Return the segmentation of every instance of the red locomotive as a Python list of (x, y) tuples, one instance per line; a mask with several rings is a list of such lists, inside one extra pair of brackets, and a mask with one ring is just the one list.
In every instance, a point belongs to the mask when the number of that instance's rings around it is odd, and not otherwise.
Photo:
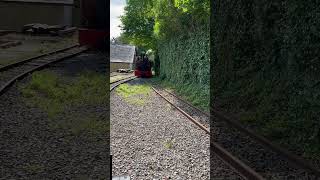
[(136, 60), (135, 66), (135, 70), (134, 72), (135, 76), (143, 78), (148, 78), (152, 77), (152, 69), (151, 71), (152, 64), (151, 62), (146, 55), (141, 55), (143, 56), (138, 56)]
[(109, 13), (107, 12), (108, 8), (106, 0), (81, 0), (80, 3), (82, 14), (81, 18), (81, 22), (82, 28), (79, 29), (79, 41), (80, 45), (90, 45), (96, 47), (103, 47), (105, 46), (107, 42), (107, 38), (109, 30), (109, 22), (108, 24)]

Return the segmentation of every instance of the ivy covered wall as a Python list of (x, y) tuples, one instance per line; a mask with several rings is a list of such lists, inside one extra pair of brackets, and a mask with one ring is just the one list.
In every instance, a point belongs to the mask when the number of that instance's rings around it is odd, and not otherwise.
[(211, 23), (212, 33), (212, 55), (213, 65), (212, 83), (213, 89), (212, 96), (223, 104), (223, 108), (238, 112), (243, 112), (240, 116), (243, 121), (257, 128), (259, 132), (282, 143), (292, 146), (299, 144), (299, 149), (308, 154), (320, 154), (320, 121), (319, 117), (320, 111), (320, 65), (319, 61), (320, 35), (320, 15), (319, 11), (320, 1), (314, 1), (308, 0), (304, 1), (296, 0), (289, 1), (265, 0), (242, 0), (236, 1), (227, 0), (223, 1), (214, 1), (211, 9), (212, 15)]
[(209, 51), (209, 33), (208, 29), (204, 28), (196, 32), (179, 36), (160, 43), (158, 47), (159, 55), (161, 63), (160, 66), (160, 72), (161, 76), (168, 78), (175, 82), (188, 83), (195, 83), (200, 85), (204, 87), (209, 87), (210, 70)]

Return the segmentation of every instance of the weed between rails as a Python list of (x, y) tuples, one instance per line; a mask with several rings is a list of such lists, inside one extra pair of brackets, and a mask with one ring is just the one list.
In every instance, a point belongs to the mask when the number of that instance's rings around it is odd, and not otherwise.
[(164, 144), (165, 148), (169, 149), (173, 149), (174, 144), (174, 140), (168, 140), (164, 142)]

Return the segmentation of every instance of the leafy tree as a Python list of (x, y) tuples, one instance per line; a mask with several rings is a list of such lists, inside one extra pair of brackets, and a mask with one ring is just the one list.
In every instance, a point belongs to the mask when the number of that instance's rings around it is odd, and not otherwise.
[(152, 0), (129, 0), (127, 1), (127, 5), (125, 8), (125, 15), (120, 17), (123, 25), (122, 28), (123, 32), (124, 31), (123, 35), (128, 39), (130, 43), (140, 47), (154, 49), (156, 45), (155, 40), (153, 34), (154, 19), (152, 9)]
[(128, 0), (125, 9), (125, 15), (120, 18), (123, 24), (122, 28), (125, 34), (130, 40), (130, 42), (136, 45), (153, 49), (157, 49), (157, 41), (169, 39), (180, 34), (190, 33), (195, 32), (198, 26), (201, 26), (208, 23), (210, 10), (209, 0)]

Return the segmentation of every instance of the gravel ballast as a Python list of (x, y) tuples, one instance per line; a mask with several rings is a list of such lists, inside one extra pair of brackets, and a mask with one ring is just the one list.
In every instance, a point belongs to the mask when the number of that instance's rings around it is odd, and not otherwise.
[[(109, 179), (110, 175), (109, 146), (109, 131), (102, 134), (94, 135), (80, 134), (76, 135), (63, 129), (55, 129), (50, 126), (54, 120), (48, 118), (48, 114), (39, 108), (27, 106), (24, 101), (18, 86), (29, 82), (31, 76), (29, 76), (9, 89), (6, 93), (0, 96), (0, 144), (0, 179)], [(89, 70), (102, 73), (105, 73), (105, 69), (107, 60), (105, 55), (93, 53), (84, 53), (67, 61), (59, 63), (48, 69), (58, 75), (71, 81), (83, 70)], [(70, 116), (81, 117), (95, 115), (104, 120), (108, 115), (108, 103), (92, 105), (85, 105), (68, 109), (68, 112), (60, 114), (55, 120), (64, 121), (65, 118)]]
[[(219, 121), (219, 119), (212, 115), (211, 124), (211, 131), (212, 133), (211, 140), (221, 145), (235, 156), (244, 162), (263, 176), (267, 179), (288, 179), (292, 178), (299, 179), (316, 179), (316, 177), (312, 175), (307, 173), (305, 170), (294, 167), (290, 162), (277, 153), (256, 141), (252, 138), (227, 125), (226, 123)], [(162, 90), (159, 90), (161, 94), (162, 94), (172, 102), (191, 115), (197, 120), (202, 123), (206, 125), (209, 121), (209, 116), (205, 116), (204, 114), (197, 111), (185, 103), (166, 92)]]
[[(128, 175), (133, 179), (161, 179), (165, 178), (178, 179), (209, 179), (210, 169), (210, 159), (209, 148), (210, 144), (209, 137), (204, 131), (200, 129), (179, 112), (174, 109), (159, 96), (152, 91), (146, 99), (144, 105), (137, 105), (128, 102), (114, 90), (111, 94), (111, 154), (113, 155), (112, 176), (119, 176)], [(242, 179), (239, 175), (213, 154), (212, 153), (211, 159), (214, 164), (211, 164), (211, 176), (215, 179)], [(130, 84), (139, 84), (141, 79), (130, 81)]]

